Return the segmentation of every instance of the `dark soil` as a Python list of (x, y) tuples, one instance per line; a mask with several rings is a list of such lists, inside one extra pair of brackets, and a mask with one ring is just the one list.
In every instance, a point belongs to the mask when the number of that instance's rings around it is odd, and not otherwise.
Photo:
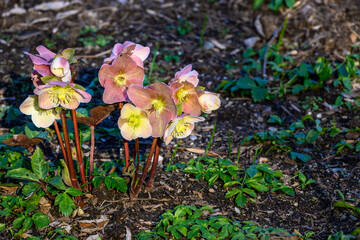
[[(275, 30), (281, 26), (285, 17), (289, 18), (280, 53), (293, 56), (295, 63), (315, 61), (318, 56), (323, 56), (333, 61), (341, 61), (347, 53), (355, 53), (359, 49), (352, 46), (360, 42), (359, 21), (360, 2), (352, 0), (300, 0), (295, 8), (274, 13), (264, 5), (257, 11), (252, 11), (252, 0), (228, 1), (149, 1), (99, 1), (95, 0), (79, 1), (61, 10), (36, 11), (33, 7), (45, 1), (17, 1), (0, 2), (0, 58), (0, 102), (2, 107), (12, 105), (17, 108), (33, 88), (30, 79), (32, 64), (24, 55), (24, 51), (34, 53), (37, 45), (53, 44), (50, 49), (57, 52), (65, 48), (75, 48), (77, 56), (86, 60), (79, 68), (79, 84), (86, 86), (95, 78), (104, 58), (110, 55), (110, 51), (115, 43), (129, 40), (150, 47), (152, 52), (144, 64), (147, 75), (158, 43), (159, 50), (156, 58), (153, 79), (169, 81), (177, 70), (190, 63), (200, 74), (200, 84), (212, 91), (223, 79), (238, 79), (241, 75), (241, 69), (226, 69), (224, 65), (241, 59), (241, 54), (246, 48), (244, 40), (254, 36), (260, 38), (253, 48), (257, 49), (267, 44)], [(340, 198), (336, 190), (342, 191), (347, 198), (360, 199), (360, 169), (358, 153), (345, 152), (335, 155), (334, 145), (345, 137), (340, 134), (337, 138), (324, 137), (302, 149), (293, 150), (311, 154), (312, 160), (305, 163), (290, 159), (288, 154), (271, 151), (264, 155), (269, 147), (263, 144), (264, 150), (259, 157), (265, 157), (272, 168), (283, 172), (288, 185), (295, 186), (294, 173), (300, 170), (317, 182), (303, 189), (295, 187), (295, 197), (274, 193), (261, 194), (257, 200), (240, 209), (231, 199), (224, 198), (226, 191), (219, 182), (210, 188), (207, 183), (179, 170), (166, 173), (162, 167), (167, 164), (175, 147), (173, 143), (162, 151), (163, 162), (158, 170), (154, 189), (144, 189), (136, 200), (129, 200), (127, 195), (108, 190), (102, 185), (87, 197), (83, 217), (63, 218), (54, 210), (50, 211), (53, 220), (71, 226), (71, 234), (81, 239), (97, 233), (104, 239), (123, 239), (125, 235), (127, 226), (133, 235), (143, 230), (152, 229), (161, 214), (177, 205), (207, 205), (216, 209), (219, 214), (242, 221), (252, 221), (261, 225), (284, 228), (291, 232), (296, 230), (303, 234), (312, 231), (316, 233), (315, 239), (327, 239), (328, 235), (342, 230), (347, 234), (360, 225), (359, 219), (345, 211), (332, 208), (333, 203)], [(218, 123), (211, 150), (218, 157), (227, 157), (229, 130), (231, 134), (232, 154), (230, 159), (235, 161), (237, 149), (243, 137), (278, 126), (267, 123), (269, 116), (275, 114), (284, 119), (283, 128), (307, 114), (309, 110), (303, 109), (300, 102), (307, 96), (320, 96), (329, 104), (334, 102), (337, 92), (311, 91), (301, 95), (287, 95), (283, 98), (257, 103), (246, 97), (222, 95), (222, 107), (208, 117), (206, 122), (197, 125), (193, 140), (187, 139), (180, 142), (180, 147), (205, 149), (210, 139), (213, 123)], [(321, 113), (322, 126), (331, 126), (334, 121), (340, 129), (358, 127), (356, 119), (359, 111), (342, 108), (332, 112), (320, 102), (320, 108), (310, 113), (315, 119)], [(96, 160), (99, 164), (105, 160), (122, 158), (123, 150), (119, 149), (118, 138), (104, 136), (97, 143)], [(97, 34), (114, 37), (106, 46), (86, 47), (77, 39), (84, 37), (79, 31), (88, 25), (98, 29)], [(78, 220), (99, 218), (105, 215), (110, 221), (103, 231), (85, 232), (80, 229)], [(252, 143), (242, 147), (240, 158), (241, 166), (245, 168), (251, 164), (258, 144)], [(175, 30), (182, 17), (192, 23), (190, 32), (181, 37)], [(186, 150), (179, 150), (172, 163), (181, 163), (199, 155)], [(48, 159), (53, 160), (60, 156), (55, 144), (43, 144), (42, 148), (49, 152)], [(23, 123), (23, 121), (6, 121), (2, 119), (0, 133), (8, 133), (10, 128)], [(91, 106), (101, 104), (102, 87), (96, 85)], [(201, 29), (206, 12), (209, 16), (204, 35), (204, 49), (199, 46)], [(3, 16), (16, 6), (26, 9), (26, 14)], [(118, 115), (114, 114), (101, 125), (105, 127), (115, 127)], [(11, 239), (9, 232), (2, 231), (0, 239)], [(75, 14), (63, 17), (58, 13), (75, 10)], [(179, 56), (179, 60), (168, 60), (165, 56)], [(9, 227), (13, 219), (2, 219)], [(150, 141), (143, 141), (145, 147), (149, 147)], [(27, 117), (21, 116), (22, 120), (29, 121)]]

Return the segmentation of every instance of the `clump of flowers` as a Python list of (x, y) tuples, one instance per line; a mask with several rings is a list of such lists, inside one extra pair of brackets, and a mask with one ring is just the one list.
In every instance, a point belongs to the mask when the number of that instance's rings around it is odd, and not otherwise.
[[(90, 117), (81, 117), (76, 115), (76, 110), (81, 103), (88, 103), (91, 99), (91, 95), (87, 93), (85, 88), (75, 83), (76, 75), (73, 70), (76, 62), (73, 49), (66, 49), (57, 54), (42, 46), (36, 48), (38, 54), (24, 53), (29, 57), (33, 64), (32, 80), (35, 86), (34, 95), (30, 95), (20, 106), (20, 111), (26, 115), (30, 115), (33, 122), (37, 127), (46, 128), (54, 124), (55, 129), (58, 139), (70, 177), (64, 181), (73, 187), (91, 190), (91, 185), (87, 182), (92, 180), (94, 165), (95, 137), (95, 127), (117, 109), (121, 112), (117, 124), (123, 138), (126, 169), (133, 165), (136, 169), (130, 183), (130, 197), (137, 196), (147, 176), (152, 162), (152, 164), (148, 179), (147, 187), (152, 187), (162, 143), (168, 144), (174, 139), (183, 139), (189, 136), (195, 128), (195, 124), (206, 119), (200, 116), (202, 112), (208, 114), (220, 107), (221, 102), (218, 94), (205, 91), (199, 84), (198, 72), (192, 69), (192, 65), (188, 65), (178, 71), (168, 84), (161, 82), (156, 82), (144, 87), (144, 78), (145, 74), (143, 61), (149, 56), (150, 48), (127, 41), (123, 44), (118, 43), (114, 46), (111, 56), (105, 59), (99, 71), (99, 81), (104, 90), (102, 98), (105, 105), (95, 107), (90, 112)], [(89, 125), (91, 134), (89, 164), (89, 171), (87, 175), (83, 162), (77, 122)], [(141, 174), (139, 172), (139, 138), (153, 138), (149, 154)], [(76, 158), (79, 167), (80, 175), (78, 179), (70, 144), (66, 112), (71, 110), (71, 118), (73, 125), (75, 140)], [(132, 139), (136, 141), (132, 161), (130, 158), (129, 143)], [(61, 120), (63, 135), (62, 139), (57, 120)]]

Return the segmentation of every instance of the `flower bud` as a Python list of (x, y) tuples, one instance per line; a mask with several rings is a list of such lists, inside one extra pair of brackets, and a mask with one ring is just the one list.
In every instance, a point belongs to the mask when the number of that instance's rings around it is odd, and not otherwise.
[[(199, 102), (202, 108), (202, 112), (210, 114), (213, 110), (217, 110), (220, 106), (221, 102), (219, 96), (219, 94), (217, 94), (209, 92), (201, 92), (202, 93), (198, 94), (199, 98)], [(199, 92), (201, 91), (197, 91)]]
[(56, 76), (61, 78), (68, 74), (70, 70), (70, 65), (68, 61), (68, 60), (63, 57), (56, 57), (51, 64), (50, 69), (52, 73)]

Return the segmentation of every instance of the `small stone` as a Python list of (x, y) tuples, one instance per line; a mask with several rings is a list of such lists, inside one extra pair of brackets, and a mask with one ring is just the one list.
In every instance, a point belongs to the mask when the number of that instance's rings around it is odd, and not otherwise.
[(270, 127), (268, 128), (270, 131), (274, 131), (273, 132), (277, 131), (277, 128), (275, 127)]
[(240, 214), (241, 213), (239, 209), (236, 207), (234, 209), (237, 214)]
[(297, 207), (298, 205), (297, 201), (296, 203), (295, 201), (294, 206)]
[(244, 44), (245, 44), (247, 48), (253, 48), (255, 45), (260, 39), (259, 37), (255, 36), (256, 37), (251, 37), (244, 40)]
[(215, 190), (212, 188), (210, 188), (209, 191), (211, 193), (215, 193)]
[(203, 47), (205, 50), (209, 50), (213, 48), (214, 48), (214, 44), (210, 42), (206, 41), (205, 41), (203, 45)]
[(322, 114), (320, 113), (315, 116), (319, 119), (323, 118), (322, 117)]
[(191, 138), (189, 139), (193, 141), (197, 139), (197, 138), (198, 137), (193, 135), (188, 138)]

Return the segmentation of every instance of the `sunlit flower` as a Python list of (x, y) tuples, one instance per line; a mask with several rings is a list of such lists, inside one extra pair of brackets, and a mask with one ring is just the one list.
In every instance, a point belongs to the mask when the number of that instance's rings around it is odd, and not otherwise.
[(88, 103), (91, 99), (91, 95), (85, 91), (85, 89), (80, 86), (76, 84), (71, 83), (67, 83), (60, 81), (55, 81), (49, 83), (45, 85), (40, 86), (34, 90), (34, 93), (39, 96), (39, 100), (38, 98), (40, 108), (45, 109), (50, 109), (59, 106), (59, 105), (67, 109), (76, 109), (80, 103)]
[(198, 76), (198, 72), (194, 70), (190, 70), (192, 69), (192, 65), (188, 65), (176, 73), (174, 78), (169, 82), (171, 88), (174, 89), (173, 84), (175, 83), (179, 83), (188, 82), (194, 85), (195, 88), (197, 86), (199, 81)]
[(136, 63), (139, 67), (143, 68), (143, 62), (148, 56), (150, 52), (150, 48), (149, 47), (145, 47), (141, 45), (128, 41), (127, 41), (123, 44), (119, 43), (115, 44), (114, 48), (113, 48), (111, 56), (109, 58), (105, 58), (104, 61), (106, 63), (111, 63), (117, 56), (121, 55), (121, 54), (130, 56)]
[(176, 104), (183, 103), (182, 110), (182, 112), (197, 116), (201, 114), (201, 107), (198, 98), (197, 91), (193, 84), (192, 84), (188, 82), (185, 82), (181, 83), (174, 83), (173, 86), (175, 89), (173, 93), (173, 96)]
[(66, 49), (61, 52), (61, 54), (56, 54), (45, 47), (41, 45), (36, 48), (39, 54), (36, 55), (25, 52), (25, 53), (30, 59), (34, 65), (34, 70), (32, 74), (32, 78), (33, 82), (36, 87), (45, 84), (41, 81), (41, 77), (50, 76), (55, 76), (59, 78), (58, 81), (71, 82), (71, 77), (70, 64), (77, 62), (77, 60), (73, 57), (74, 53), (74, 49)]
[(34, 123), (36, 127), (41, 128), (46, 128), (52, 125), (52, 124), (56, 119), (60, 119), (60, 108), (43, 109), (39, 107), (38, 102), (38, 96), (36, 95), (30, 95), (20, 106), (19, 108), (21, 112), (27, 115), (31, 115), (32, 122)]
[(221, 103), (219, 96), (221, 95), (215, 93), (203, 91), (199, 89), (198, 88), (197, 93), (199, 98), (199, 102), (201, 106), (203, 112), (209, 114), (214, 110), (216, 110), (220, 107)]
[(172, 90), (165, 84), (161, 82), (157, 82), (153, 84), (144, 88), (139, 85), (131, 85), (128, 90), (128, 95), (130, 100), (138, 107), (139, 107), (148, 113), (149, 118), (152, 129), (152, 137), (161, 137), (164, 135), (165, 129), (170, 120), (176, 117), (176, 106), (172, 97)]
[(137, 84), (142, 85), (144, 78), (144, 70), (136, 64), (134, 60), (130, 57), (125, 55), (121, 55), (114, 60), (111, 65), (105, 64), (102, 66), (99, 72), (99, 82), (105, 89), (103, 96), (103, 101), (108, 104), (110, 104), (124, 101), (128, 101), (127, 90), (128, 87), (133, 84)]
[(120, 117), (118, 121), (118, 125), (121, 131), (121, 135), (127, 140), (129, 141), (140, 137), (145, 138), (147, 138), (151, 136), (152, 130), (147, 114), (143, 110), (128, 103), (123, 106)]
[(182, 114), (171, 121), (166, 129), (164, 136), (164, 143), (169, 144), (172, 140), (174, 138), (180, 139), (188, 137), (190, 135), (194, 128), (194, 123), (206, 120), (202, 117), (194, 116), (190, 115)]

